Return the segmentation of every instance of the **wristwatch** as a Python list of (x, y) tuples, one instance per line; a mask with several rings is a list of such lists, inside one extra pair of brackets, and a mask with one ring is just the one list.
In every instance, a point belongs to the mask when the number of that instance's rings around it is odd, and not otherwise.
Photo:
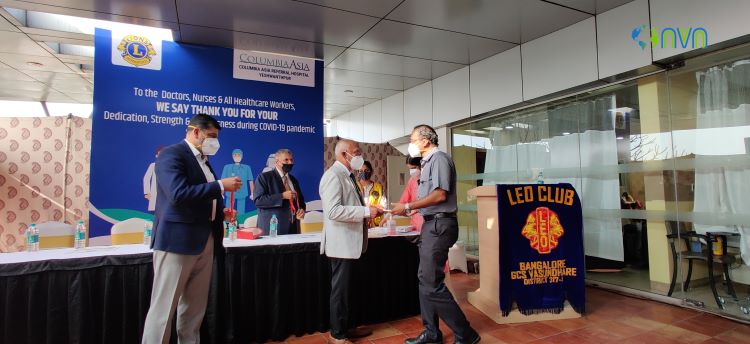
[(404, 206), (405, 210), (407, 213), (411, 211), (410, 204), (411, 203), (405, 203)]

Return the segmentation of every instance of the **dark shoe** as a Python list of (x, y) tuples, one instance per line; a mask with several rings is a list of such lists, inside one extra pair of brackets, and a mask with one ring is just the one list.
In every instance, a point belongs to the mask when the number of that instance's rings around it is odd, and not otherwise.
[(347, 331), (346, 336), (348, 338), (353, 339), (366, 337), (371, 335), (373, 331), (370, 329), (366, 327), (358, 327)]
[(407, 344), (442, 344), (443, 342), (442, 337), (434, 338), (432, 338), (428, 337), (428, 335), (426, 331), (422, 331), (420, 335), (414, 338), (410, 338), (406, 339), (404, 343)]
[(480, 342), (481, 338), (478, 333), (474, 332), (473, 331), (473, 335), (468, 337), (471, 339), (463, 340), (457, 340), (456, 339), (455, 344), (476, 344)]

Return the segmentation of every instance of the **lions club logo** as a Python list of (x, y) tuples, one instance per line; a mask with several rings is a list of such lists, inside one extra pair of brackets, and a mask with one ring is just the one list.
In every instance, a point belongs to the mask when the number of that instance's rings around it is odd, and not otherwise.
[(132, 65), (138, 67), (147, 65), (152, 61), (152, 56), (156, 55), (156, 51), (150, 41), (145, 36), (127, 35), (121, 41), (117, 48), (121, 53), (123, 60)]
[(564, 233), (564, 229), (561, 224), (558, 215), (553, 211), (546, 207), (539, 207), (528, 214), (526, 223), (522, 229), (521, 234), (530, 241), (530, 246), (541, 254), (548, 254), (558, 246), (558, 240)]

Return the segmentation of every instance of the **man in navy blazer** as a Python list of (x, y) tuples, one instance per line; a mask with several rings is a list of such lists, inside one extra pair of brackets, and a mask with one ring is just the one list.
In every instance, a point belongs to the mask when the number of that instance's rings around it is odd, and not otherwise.
[(304, 218), (306, 205), (297, 179), (289, 173), (292, 169), (294, 163), (292, 152), (287, 149), (279, 149), (275, 154), (275, 168), (260, 175), (255, 181), (254, 202), (259, 211), (257, 226), (262, 229), (264, 234), (269, 234), (271, 217), (275, 214), (279, 223), (277, 231), (279, 235), (300, 233), (300, 221)]
[[(158, 156), (155, 168), (158, 189), (154, 221), (153, 259), (154, 277), (150, 309), (146, 318), (142, 343), (169, 343), (172, 319), (177, 309), (177, 335), (180, 343), (198, 343), (200, 335), (200, 327), (206, 308), (215, 247), (222, 248), (224, 212), (222, 193), (238, 190), (242, 182), (237, 176), (218, 180), (206, 157), (215, 154), (219, 147), (218, 138), (220, 124), (211, 116), (198, 114), (190, 120), (184, 140), (163, 149)], [(237, 215), (230, 211), (226, 214), (230, 217)]]

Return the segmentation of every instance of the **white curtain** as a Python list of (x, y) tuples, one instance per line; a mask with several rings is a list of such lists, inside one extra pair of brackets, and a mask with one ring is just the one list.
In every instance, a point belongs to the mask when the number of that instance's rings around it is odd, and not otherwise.
[[(750, 212), (750, 166), (748, 166), (748, 142), (750, 135), (750, 61), (738, 61), (731, 65), (713, 67), (707, 70), (696, 73), (698, 85), (697, 108), (697, 121), (695, 133), (695, 172), (694, 211), (696, 215), (694, 222), (695, 230), (701, 233), (712, 231), (737, 232), (741, 234), (739, 244), (744, 263), (750, 266), (750, 223), (724, 224), (719, 219), (725, 214), (747, 216)], [(727, 163), (733, 161), (740, 163)]]
[[(584, 212), (605, 209), (619, 209), (619, 181), (617, 167), (617, 148), (613, 114), (607, 110), (612, 108), (613, 98), (605, 97), (597, 100), (578, 103), (527, 116), (532, 119), (516, 124), (515, 129), (492, 132), (493, 148), (487, 151), (485, 173), (492, 175), (485, 180), (485, 184), (506, 183), (535, 183), (541, 170), (545, 183), (570, 183), (575, 187), (581, 199)], [(612, 260), (623, 261), (624, 255), (620, 219), (593, 218), (584, 216), (584, 242), (586, 254)], [(507, 123), (499, 123), (504, 127)]]

